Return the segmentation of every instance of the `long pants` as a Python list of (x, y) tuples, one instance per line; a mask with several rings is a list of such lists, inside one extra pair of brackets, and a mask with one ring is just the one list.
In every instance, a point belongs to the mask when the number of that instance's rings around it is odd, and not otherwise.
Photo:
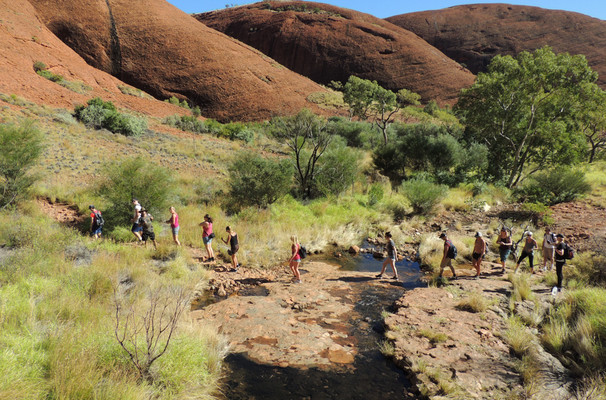
[(555, 264), (556, 268), (557, 280), (557, 284), (558, 290), (561, 290), (563, 281), (563, 267), (565, 263), (565, 261), (556, 261)]
[(528, 253), (523, 251), (522, 252), (517, 262), (518, 266), (524, 258), (528, 257), (530, 269), (533, 270), (533, 266), (534, 256), (533, 252)]

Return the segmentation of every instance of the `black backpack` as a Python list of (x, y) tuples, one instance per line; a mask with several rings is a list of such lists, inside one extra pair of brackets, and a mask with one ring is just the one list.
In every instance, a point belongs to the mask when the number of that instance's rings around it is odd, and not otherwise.
[(575, 254), (574, 253), (574, 249), (568, 245), (565, 245), (564, 254), (564, 259), (573, 259)]
[(307, 257), (307, 251), (305, 247), (301, 245), (299, 247), (298, 253), (301, 259), (303, 259)]
[(456, 258), (458, 253), (456, 248), (453, 243), (450, 240), (446, 242), (449, 244), (449, 248), (447, 252), (447, 257), (453, 259), (455, 259)]
[(104, 220), (100, 212), (94, 212), (94, 221), (96, 226), (98, 227), (102, 227), (104, 224)]

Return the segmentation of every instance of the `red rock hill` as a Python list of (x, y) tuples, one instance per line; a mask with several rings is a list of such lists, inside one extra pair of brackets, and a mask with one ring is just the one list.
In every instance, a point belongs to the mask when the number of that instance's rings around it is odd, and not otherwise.
[(600, 74), (600, 85), (606, 86), (606, 21), (597, 19), (578, 13), (504, 4), (477, 4), (458, 6), (440, 10), (404, 14), (387, 18), (386, 20), (415, 33), (456, 61), (466, 64), (469, 69), (475, 73), (485, 70), (492, 57), (498, 54), (513, 55), (525, 50), (530, 51), (548, 45), (558, 52), (586, 55), (589, 65)]
[(313, 104), (306, 101), (306, 97), (311, 93), (323, 90), (319, 85), (285, 68), (269, 58), (223, 34), (207, 27), (163, 0), (95, 0), (91, 1), (69, 0), (30, 0), (37, 10), (41, 20), (50, 30), (79, 54), (91, 65), (115, 76), (162, 99), (172, 96), (188, 99), (201, 107), (203, 115), (221, 120), (260, 120), (279, 114), (292, 114), (305, 107), (314, 108)]
[(435, 99), (441, 102), (453, 102), (461, 89), (473, 83), (474, 77), (471, 73), (414, 34), (385, 21), (367, 14), (319, 3), (297, 1), (289, 2), (278, 2), (270, 1), (194, 15), (198, 20), (209, 26), (252, 46), (291, 69), (320, 83), (326, 84), (333, 80), (345, 81), (352, 75), (377, 81), (383, 86), (393, 90), (407, 88), (422, 95), (424, 100)]

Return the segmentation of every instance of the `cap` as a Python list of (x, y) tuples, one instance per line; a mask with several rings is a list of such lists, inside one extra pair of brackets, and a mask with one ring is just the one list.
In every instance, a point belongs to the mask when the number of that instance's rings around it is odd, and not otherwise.
[(559, 232), (556, 236), (556, 237), (563, 238), (564, 238), (564, 235), (560, 233)]
[(439, 238), (443, 238), (447, 236), (445, 232), (442, 232), (439, 236)]
[(527, 231), (526, 234), (526, 236), (531, 236), (534, 234), (530, 231)]
[(475, 237), (482, 237), (482, 233), (478, 231), (477, 231), (475, 235)]
[(89, 207), (89, 209), (93, 209), (96, 207), (93, 205), (89, 205), (88, 209)]

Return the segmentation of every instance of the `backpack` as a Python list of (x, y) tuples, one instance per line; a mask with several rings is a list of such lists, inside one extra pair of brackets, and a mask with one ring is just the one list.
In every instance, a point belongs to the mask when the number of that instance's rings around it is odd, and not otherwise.
[(102, 227), (104, 224), (104, 220), (100, 212), (95, 212), (94, 215), (94, 221), (96, 226), (98, 227)]
[(307, 258), (306, 257), (307, 255), (307, 251), (305, 247), (301, 245), (299, 245), (299, 248), (298, 253), (301, 259)]
[(564, 251), (564, 259), (573, 259), (574, 257), (574, 249), (568, 245), (566, 245)]
[(447, 252), (447, 257), (453, 259), (455, 259), (457, 255), (457, 249), (454, 245), (449, 239), (447, 242), (449, 244), (449, 248)]

